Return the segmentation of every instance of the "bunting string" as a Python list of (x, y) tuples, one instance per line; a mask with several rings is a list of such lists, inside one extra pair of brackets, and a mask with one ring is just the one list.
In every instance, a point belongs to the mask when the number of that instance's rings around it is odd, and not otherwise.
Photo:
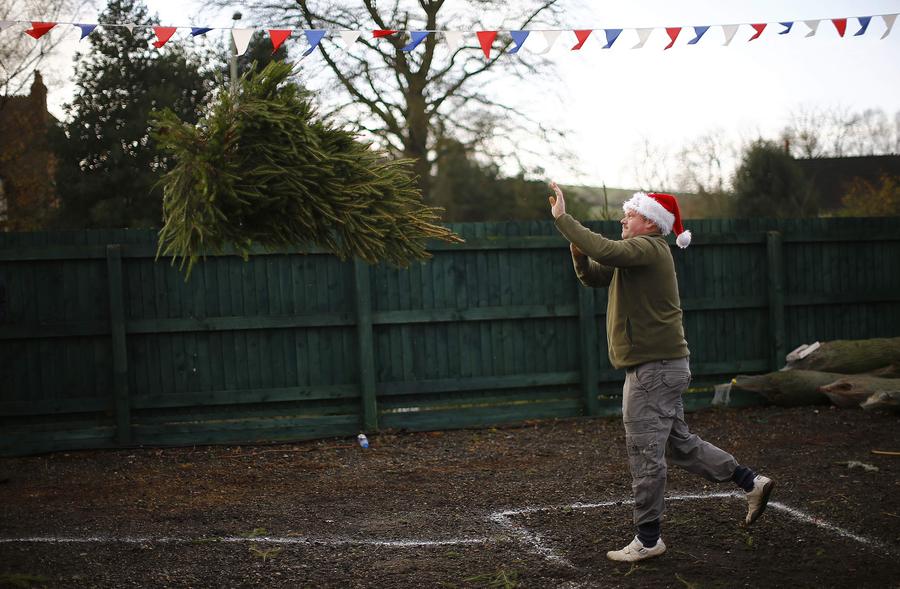
[(741, 28), (750, 28), (746, 42), (752, 42), (764, 36), (793, 34), (795, 23), (801, 22), (806, 28), (804, 38), (816, 36), (821, 22), (830, 22), (834, 34), (841, 38), (867, 35), (873, 19), (880, 19), (884, 26), (879, 39), (888, 38), (899, 13), (792, 21), (739, 23), (633, 28), (605, 28), (506, 30), (438, 30), (420, 29), (407, 31), (386, 29), (362, 30), (327, 29), (297, 29), (289, 27), (256, 27), (250, 28), (146, 25), (133, 23), (104, 23), (48, 22), (33, 20), (0, 20), (0, 31), (24, 25), (24, 33), (38, 40), (59, 25), (71, 25), (80, 30), (80, 40), (86, 39), (99, 28), (123, 27), (133, 32), (134, 28), (152, 29), (156, 38), (151, 45), (161, 49), (181, 29), (189, 32), (190, 37), (198, 37), (215, 30), (231, 31), (238, 56), (245, 52), (253, 35), (263, 30), (269, 36), (274, 52), (296, 33), (306, 39), (308, 46), (301, 56), (308, 56), (326, 40), (340, 39), (347, 50), (364, 35), (374, 40), (403, 35), (410, 39), (400, 50), (411, 53), (430, 35), (442, 36), (449, 51), (457, 51), (466, 36), (474, 37), (487, 60), (491, 58), (494, 45), (500, 37), (505, 46), (508, 39), (513, 45), (505, 54), (515, 55), (538, 34), (544, 42), (531, 52), (544, 55), (550, 51), (562, 33), (573, 33), (577, 42), (568, 51), (581, 51), (592, 38), (602, 44), (602, 49), (611, 49), (624, 31), (634, 31), (638, 41), (631, 49), (644, 48), (654, 31), (662, 29), (668, 38), (664, 51), (676, 47), (683, 29), (691, 29), (690, 39), (680, 45), (698, 45), (712, 27), (721, 29), (725, 46), (730, 45)]

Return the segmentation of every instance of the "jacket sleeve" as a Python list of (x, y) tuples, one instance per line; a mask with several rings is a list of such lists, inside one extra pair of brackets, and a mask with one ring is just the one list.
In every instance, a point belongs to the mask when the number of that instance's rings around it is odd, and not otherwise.
[(586, 256), (576, 256), (572, 255), (573, 264), (577, 277), (582, 284), (589, 287), (609, 287), (613, 276), (614, 268), (600, 264)]
[(635, 238), (620, 240), (611, 240), (589, 230), (568, 214), (563, 214), (555, 222), (557, 229), (572, 243), (588, 256), (603, 266), (616, 267), (642, 266), (652, 263), (658, 254), (657, 248), (653, 244), (652, 240), (644, 238)]

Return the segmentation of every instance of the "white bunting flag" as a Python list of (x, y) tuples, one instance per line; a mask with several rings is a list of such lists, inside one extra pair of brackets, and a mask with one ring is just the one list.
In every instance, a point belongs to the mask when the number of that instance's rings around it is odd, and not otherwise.
[(559, 37), (562, 31), (541, 31), (545, 41), (546, 46), (542, 50), (534, 52), (534, 53), (539, 55), (546, 54), (551, 50), (556, 41)]
[(236, 49), (236, 55), (243, 55), (246, 51), (255, 29), (241, 28), (236, 28), (231, 30)]
[(638, 43), (631, 48), (636, 49), (641, 48), (644, 46), (653, 30), (652, 28), (640, 28), (636, 29), (639, 39)]
[(893, 14), (891, 15), (883, 15), (882, 17), (886, 25), (886, 29), (880, 39), (885, 39), (891, 32), (898, 14)]
[(804, 22), (810, 30), (809, 31), (806, 36), (807, 38), (815, 35), (820, 21), (818, 20), (806, 20)]
[(133, 34), (133, 30), (136, 25), (133, 23), (125, 23), (123, 26), (128, 29), (129, 33)]
[(731, 42), (735, 35), (740, 25), (730, 24), (732, 25), (722, 25), (725, 41), (723, 45), (728, 46)]
[(339, 32), (341, 38), (343, 43), (347, 47), (352, 46), (360, 37), (362, 33), (361, 31), (350, 31), (344, 30)]
[(447, 44), (450, 51), (453, 52), (457, 50), (460, 46), (462, 42), (463, 33), (459, 31), (444, 31), (443, 34), (445, 41)]

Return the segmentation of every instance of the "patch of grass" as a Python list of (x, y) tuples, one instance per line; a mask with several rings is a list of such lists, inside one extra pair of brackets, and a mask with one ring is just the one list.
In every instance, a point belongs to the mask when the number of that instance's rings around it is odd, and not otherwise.
[(686, 588), (687, 589), (699, 589), (699, 586), (695, 584), (691, 583), (683, 578), (680, 574), (676, 573), (675, 576), (677, 580), (683, 584)]
[(518, 573), (515, 571), (507, 571), (502, 569), (494, 573), (488, 573), (471, 577), (464, 579), (465, 582), (474, 584), (485, 589), (513, 589), (518, 587)]
[(247, 538), (256, 538), (264, 536), (267, 534), (267, 530), (264, 528), (254, 528), (252, 531), (239, 534), (240, 537)]
[(249, 549), (250, 552), (258, 556), (265, 562), (270, 558), (273, 558), (279, 554), (283, 549), (282, 547), (275, 547), (267, 549), (262, 549), (255, 545), (251, 545)]
[(37, 575), (33, 575), (24, 573), (4, 573), (0, 575), (0, 585), (7, 585), (19, 588), (26, 588), (30, 587), (34, 584), (46, 584), (49, 580), (45, 577)]

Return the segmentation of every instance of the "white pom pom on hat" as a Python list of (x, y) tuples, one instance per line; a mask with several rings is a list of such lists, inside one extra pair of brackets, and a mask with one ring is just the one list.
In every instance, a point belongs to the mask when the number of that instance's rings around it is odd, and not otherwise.
[(691, 232), (683, 228), (678, 202), (674, 195), (662, 193), (648, 193), (638, 192), (623, 204), (623, 210), (628, 211), (633, 211), (645, 217), (658, 226), (663, 235), (667, 235), (674, 230), (676, 234), (676, 244), (684, 250), (691, 242)]

